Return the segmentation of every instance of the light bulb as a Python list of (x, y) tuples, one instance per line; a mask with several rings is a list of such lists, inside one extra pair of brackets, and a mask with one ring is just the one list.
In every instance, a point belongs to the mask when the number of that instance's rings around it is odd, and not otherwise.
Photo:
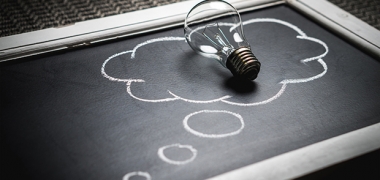
[(230, 70), (235, 77), (243, 77), (252, 80), (256, 79), (259, 72), (261, 64), (253, 54), (249, 44), (244, 37), (241, 19), (239, 14), (235, 8), (227, 2), (219, 0), (207, 0), (199, 3), (193, 7), (187, 15), (184, 26), (186, 40), (192, 49), (201, 55), (218, 60), (222, 65)]

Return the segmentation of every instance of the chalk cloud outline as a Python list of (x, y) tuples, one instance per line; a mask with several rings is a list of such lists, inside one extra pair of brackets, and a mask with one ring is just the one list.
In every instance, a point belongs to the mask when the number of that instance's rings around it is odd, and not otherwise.
[[(107, 58), (104, 62), (101, 68), (101, 73), (103, 76), (111, 81), (122, 82), (126, 82), (126, 90), (129, 95), (133, 98), (141, 101), (148, 102), (156, 103), (161, 102), (167, 102), (179, 100), (186, 101), (184, 102), (203, 104), (210, 103), (221, 102), (232, 105), (249, 107), (254, 106), (263, 105), (269, 103), (278, 98), (284, 93), (286, 88), (288, 84), (293, 84), (309, 82), (322, 77), (326, 74), (328, 69), (327, 65), (322, 58), (326, 56), (329, 50), (328, 46), (322, 41), (318, 39), (311, 37), (307, 36), (303, 31), (296, 26), (287, 22), (278, 19), (268, 18), (257, 18), (255, 19), (251, 19), (243, 22), (243, 25), (262, 22), (268, 22), (275, 23), (286, 26), (292, 29), (299, 34), (295, 37), (298, 39), (308, 40), (317, 43), (321, 45), (325, 48), (325, 52), (317, 56), (312, 57), (300, 60), (303, 63), (311, 62), (316, 60), (322, 66), (324, 70), (320, 73), (314, 76), (306, 78), (294, 79), (286, 79), (280, 82), (282, 85), (279, 91), (273, 96), (265, 100), (257, 102), (247, 103), (242, 103), (234, 102), (229, 100), (232, 96), (227, 95), (216, 99), (208, 100), (195, 100), (183, 98), (175, 94), (168, 90), (168, 92), (172, 97), (160, 99), (147, 99), (141, 98), (136, 96), (132, 93), (131, 88), (132, 83), (139, 83), (146, 82), (142, 79), (122, 79), (113, 77), (108, 75), (105, 70), (105, 67), (108, 62), (114, 58), (126, 54), (131, 53), (131, 59), (135, 59), (135, 54), (138, 49), (148, 44), (159, 42), (170, 41), (185, 41), (185, 37), (164, 37), (152, 39), (146, 41), (137, 45), (131, 50), (124, 51), (113, 55)], [(234, 28), (232, 25), (226, 23), (225, 26), (231, 26), (231, 29)]]
[[(215, 138), (213, 139), (219, 138), (223, 138), (236, 135), (238, 134), (244, 129), (245, 125), (244, 121), (241, 115), (237, 113), (232, 112), (223, 110), (202, 110), (190, 114), (185, 117), (183, 121), (183, 125), (186, 131), (187, 131), (190, 133), (199, 137), (206, 138)], [(237, 130), (231, 132), (219, 134), (209, 134), (200, 132), (196, 130), (195, 130), (189, 126), (188, 122), (191, 117), (200, 114), (204, 114), (207, 113), (219, 113), (228, 114), (233, 116), (238, 119), (241, 125), (240, 126)]]
[[(159, 148), (157, 153), (160, 159), (170, 164), (177, 165), (183, 165), (191, 162), (195, 160), (196, 157), (198, 152), (195, 148), (190, 145), (184, 145), (177, 143), (175, 144), (167, 145)], [(168, 149), (169, 148), (185, 148), (191, 151), (192, 155), (189, 159), (180, 161), (178, 160), (174, 160), (170, 159), (164, 154), (164, 150)]]
[(123, 180), (129, 180), (130, 178), (134, 176), (139, 176), (144, 177), (147, 179), (145, 180), (150, 180), (152, 179), (149, 173), (147, 172), (137, 171), (132, 172), (128, 173), (123, 176)]

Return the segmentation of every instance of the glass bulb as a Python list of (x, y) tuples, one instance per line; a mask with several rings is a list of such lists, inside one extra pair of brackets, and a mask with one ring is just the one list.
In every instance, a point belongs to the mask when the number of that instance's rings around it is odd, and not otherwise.
[(227, 2), (220, 0), (207, 0), (199, 3), (191, 9), (186, 18), (184, 27), (186, 40), (192, 49), (201, 55), (218, 60), (222, 65), (230, 70), (234, 76), (248, 78), (246, 79), (254, 80), (259, 73), (261, 64), (253, 54), (249, 44), (244, 37), (241, 19), (239, 14), (235, 8)]

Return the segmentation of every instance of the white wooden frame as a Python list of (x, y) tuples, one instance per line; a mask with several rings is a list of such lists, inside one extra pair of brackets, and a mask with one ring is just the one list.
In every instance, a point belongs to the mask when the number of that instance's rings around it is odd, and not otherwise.
[(363, 50), (380, 60), (380, 31), (371, 26), (352, 15), (329, 2), (325, 0), (287, 0), (288, 4), (326, 27), (330, 30), (338, 34), (345, 39), (356, 45)]
[[(199, 0), (193, 0), (191, 1), (186, 1), (159, 7), (142, 10), (98, 19), (81, 22), (72, 25), (59, 28), (50, 28), (37, 31), (0, 38), (0, 62), (38, 54), (83, 46), (100, 42), (134, 35), (158, 30), (176, 26), (182, 25), (188, 12)], [(226, 0), (239, 10), (244, 11), (270, 6), (285, 2), (281, 0)]]

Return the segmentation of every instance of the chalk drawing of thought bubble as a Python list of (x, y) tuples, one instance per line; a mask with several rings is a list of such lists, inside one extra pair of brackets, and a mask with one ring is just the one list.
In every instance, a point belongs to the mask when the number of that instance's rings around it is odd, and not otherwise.
[[(167, 90), (169, 97), (164, 98), (160, 99), (148, 99), (139, 97), (132, 93), (131, 86), (136, 83), (143, 83), (146, 81), (144, 79), (134, 78), (119, 78), (113, 77), (106, 73), (106, 66), (108, 62), (117, 57), (123, 55), (128, 56), (132, 59), (135, 59), (137, 50), (142, 49), (147, 45), (154, 43), (170, 42), (177, 41), (185, 41), (185, 37), (164, 37), (148, 40), (135, 46), (132, 50), (124, 51), (113, 55), (106, 59), (103, 64), (101, 70), (102, 75), (112, 81), (121, 82), (125, 82), (127, 87), (126, 89), (127, 93), (133, 98), (140, 101), (156, 103), (161, 102), (166, 102), (175, 101), (179, 100), (191, 103), (210, 103), (221, 102), (232, 105), (241, 106), (254, 106), (266, 104), (280, 97), (284, 92), (288, 84), (306, 83), (322, 77), (326, 74), (327, 70), (328, 70), (327, 65), (322, 58), (325, 57), (328, 52), (328, 46), (322, 41), (318, 39), (311, 37), (307, 36), (303, 31), (294, 25), (284, 21), (276, 19), (268, 18), (259, 18), (255, 19), (251, 19), (243, 22), (244, 26), (255, 23), (262, 23), (260, 22), (273, 23), (286, 27), (290, 28), (291, 30), (295, 31), (297, 39), (304, 40), (319, 44), (324, 48), (324, 52), (321, 54), (316, 56), (305, 58), (299, 61), (303, 62), (301, 63), (316, 62), (324, 69), (319, 73), (310, 77), (296, 78), (284, 79), (278, 83), (281, 87), (278, 92), (266, 99), (261, 101), (244, 103), (233, 101), (231, 95), (227, 95), (217, 98), (209, 100), (196, 100), (182, 97), (176, 94), (169, 90)], [(230, 24), (221, 24), (221, 26), (231, 26), (231, 29), (235, 28)]]

